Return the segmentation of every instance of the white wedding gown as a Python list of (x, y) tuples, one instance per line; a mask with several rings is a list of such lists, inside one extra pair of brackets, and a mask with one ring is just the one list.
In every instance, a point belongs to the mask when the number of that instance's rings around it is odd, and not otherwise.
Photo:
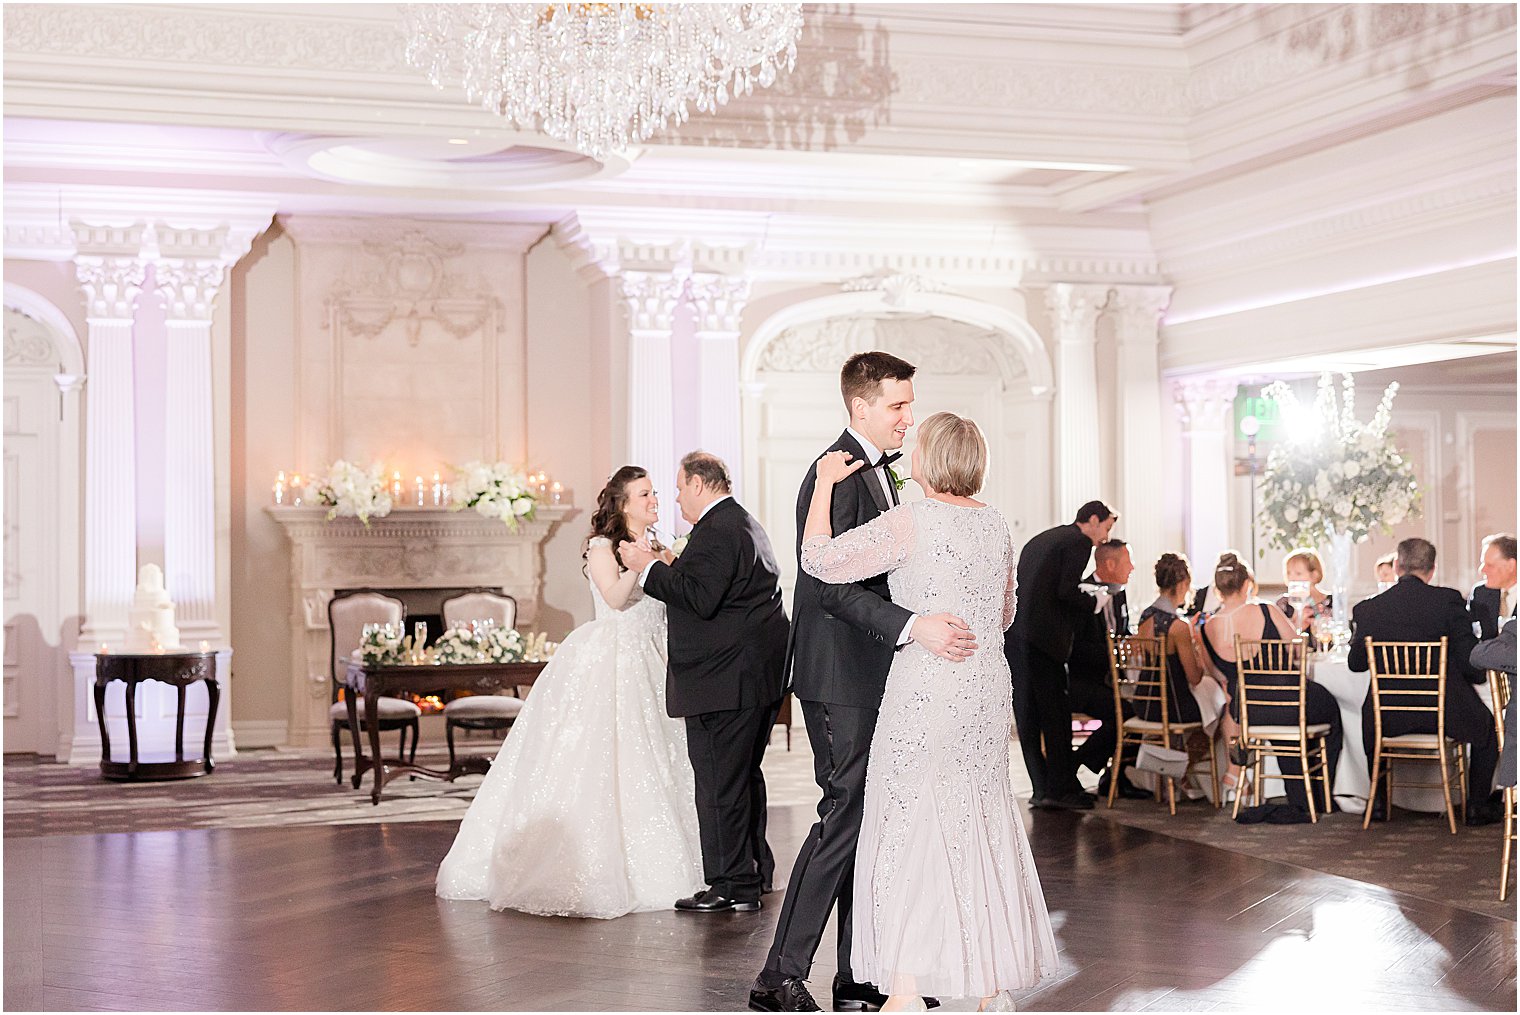
[(596, 617), (570, 634), (541, 673), (467, 812), (436, 879), (437, 895), (451, 900), (483, 900), (492, 907), (544, 915), (613, 918), (632, 912), (670, 909), (675, 900), (704, 888), (693, 780), (682, 721), (667, 717), (665, 702), (667, 644), (665, 607), (637, 590), (624, 611), (611, 609), (591, 582)]
[(802, 564), (808, 572), (827, 582), (854, 581), (888, 572), (892, 601), (918, 614), (955, 613), (969, 624), (980, 646), (968, 661), (952, 664), (911, 643), (898, 653), (890, 669), (868, 760), (863, 817), (854, 870), (853, 979), (873, 983), (888, 994), (983, 997), (1031, 986), (1058, 968), (1057, 945), (1010, 779), (1011, 680), (1002, 645), (1014, 608), (1014, 556), (1005, 520), (995, 509), (963, 507), (927, 500), (898, 507), (836, 538), (814, 537), (803, 544)]

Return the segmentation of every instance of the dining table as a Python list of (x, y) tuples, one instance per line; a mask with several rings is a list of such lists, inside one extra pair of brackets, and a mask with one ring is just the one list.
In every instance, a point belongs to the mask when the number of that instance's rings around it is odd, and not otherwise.
[[(407, 694), (428, 695), (451, 690), (483, 694), (511, 692), (520, 687), (531, 687), (547, 662), (494, 662), (439, 664), (388, 664), (354, 661), (348, 665), (345, 678), (345, 696), (356, 761), (352, 784), (358, 790), (367, 771), (375, 771), (371, 798), (374, 805), (379, 805), (385, 785), (403, 775), (450, 782), (461, 775), (486, 772), (491, 760), (479, 755), (462, 755), (447, 769), (436, 769), (382, 756), (380, 746), (379, 697)], [(363, 750), (357, 701), (362, 697), (365, 713), (363, 724), (369, 743), (368, 754)]]

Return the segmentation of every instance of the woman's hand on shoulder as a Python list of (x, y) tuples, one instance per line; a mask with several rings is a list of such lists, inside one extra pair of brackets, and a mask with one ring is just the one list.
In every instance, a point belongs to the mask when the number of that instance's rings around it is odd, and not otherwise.
[(817, 484), (822, 485), (833, 486), (857, 471), (866, 464), (863, 459), (853, 460), (848, 452), (841, 450), (826, 453), (818, 461), (816, 468)]

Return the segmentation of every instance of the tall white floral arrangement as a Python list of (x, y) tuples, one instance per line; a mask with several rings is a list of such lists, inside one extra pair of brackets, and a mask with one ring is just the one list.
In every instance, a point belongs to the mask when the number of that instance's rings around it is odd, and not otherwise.
[[(1344, 374), (1339, 401), (1330, 373), (1321, 375), (1312, 409), (1313, 427), (1296, 439), (1288, 439), (1271, 450), (1262, 481), (1262, 516), (1271, 530), (1272, 544), (1284, 549), (1327, 542), (1339, 534), (1360, 542), (1375, 528), (1390, 534), (1393, 526), (1419, 514), (1420, 492), (1410, 462), (1404, 458), (1388, 433), (1392, 405), (1398, 389), (1397, 381), (1388, 385), (1370, 423), (1360, 423), (1355, 414), (1355, 387), (1353, 377)], [(1293, 390), (1283, 381), (1265, 387), (1262, 396), (1276, 400), (1285, 419), (1303, 411)]]
[(502, 461), (492, 464), (472, 460), (456, 471), (456, 477), (451, 486), (452, 510), (460, 510), (469, 507), (485, 517), (501, 519), (512, 532), (517, 530), (519, 519), (533, 520), (536, 499), (524, 475)]
[(337, 517), (356, 517), (368, 527), (370, 518), (388, 515), (393, 506), (391, 497), (386, 487), (383, 467), (377, 462), (368, 470), (341, 459), (331, 464), (324, 474), (313, 479), (305, 488), (303, 495), (308, 502), (330, 506), (326, 518), (329, 522)]

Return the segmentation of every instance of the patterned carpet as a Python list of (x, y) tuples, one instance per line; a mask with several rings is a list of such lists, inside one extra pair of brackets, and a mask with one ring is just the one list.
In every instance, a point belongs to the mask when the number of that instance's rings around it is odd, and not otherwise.
[[(219, 764), (212, 776), (186, 781), (131, 784), (104, 781), (94, 766), (60, 766), (24, 755), (4, 759), (4, 834), (5, 838), (156, 830), (460, 820), (482, 778), (470, 775), (452, 784), (401, 779), (388, 785), (381, 805), (371, 805), (367, 792), (332, 782), (332, 753), (322, 749), (245, 751)], [(1516, 919), (1515, 899), (1502, 903), (1497, 899), (1501, 825), (1472, 829), (1461, 826), (1453, 837), (1441, 816), (1395, 810), (1393, 821), (1361, 831), (1359, 815), (1333, 814), (1312, 826), (1238, 825), (1203, 802), (1180, 802), (1175, 818), (1156, 803), (1119, 800), (1112, 812), (1103, 807), (1070, 820), (1111, 820), (1253, 856), (1338, 875), (1509, 920)], [(798, 729), (790, 753), (778, 732), (764, 762), (771, 807), (816, 807), (817, 795), (806, 738)], [(1027, 799), (1030, 789), (1019, 752), (1014, 749), (1012, 771), (1018, 798)], [(443, 754), (419, 750), (418, 762), (441, 767)], [(484, 754), (495, 749), (482, 739), (462, 749)]]
[(1118, 800), (1112, 812), (1101, 802), (1092, 814), (1114, 821), (1240, 853), (1354, 879), (1491, 916), (1516, 920), (1513, 873), (1509, 900), (1501, 903), (1497, 897), (1503, 825), (1469, 828), (1459, 822), (1456, 836), (1451, 834), (1444, 815), (1394, 810), (1392, 820), (1361, 829), (1362, 814), (1337, 813), (1322, 817), (1317, 824), (1277, 826), (1264, 824), (1244, 825), (1232, 822), (1228, 807), (1217, 811), (1205, 801), (1179, 801), (1175, 817), (1157, 802)]

